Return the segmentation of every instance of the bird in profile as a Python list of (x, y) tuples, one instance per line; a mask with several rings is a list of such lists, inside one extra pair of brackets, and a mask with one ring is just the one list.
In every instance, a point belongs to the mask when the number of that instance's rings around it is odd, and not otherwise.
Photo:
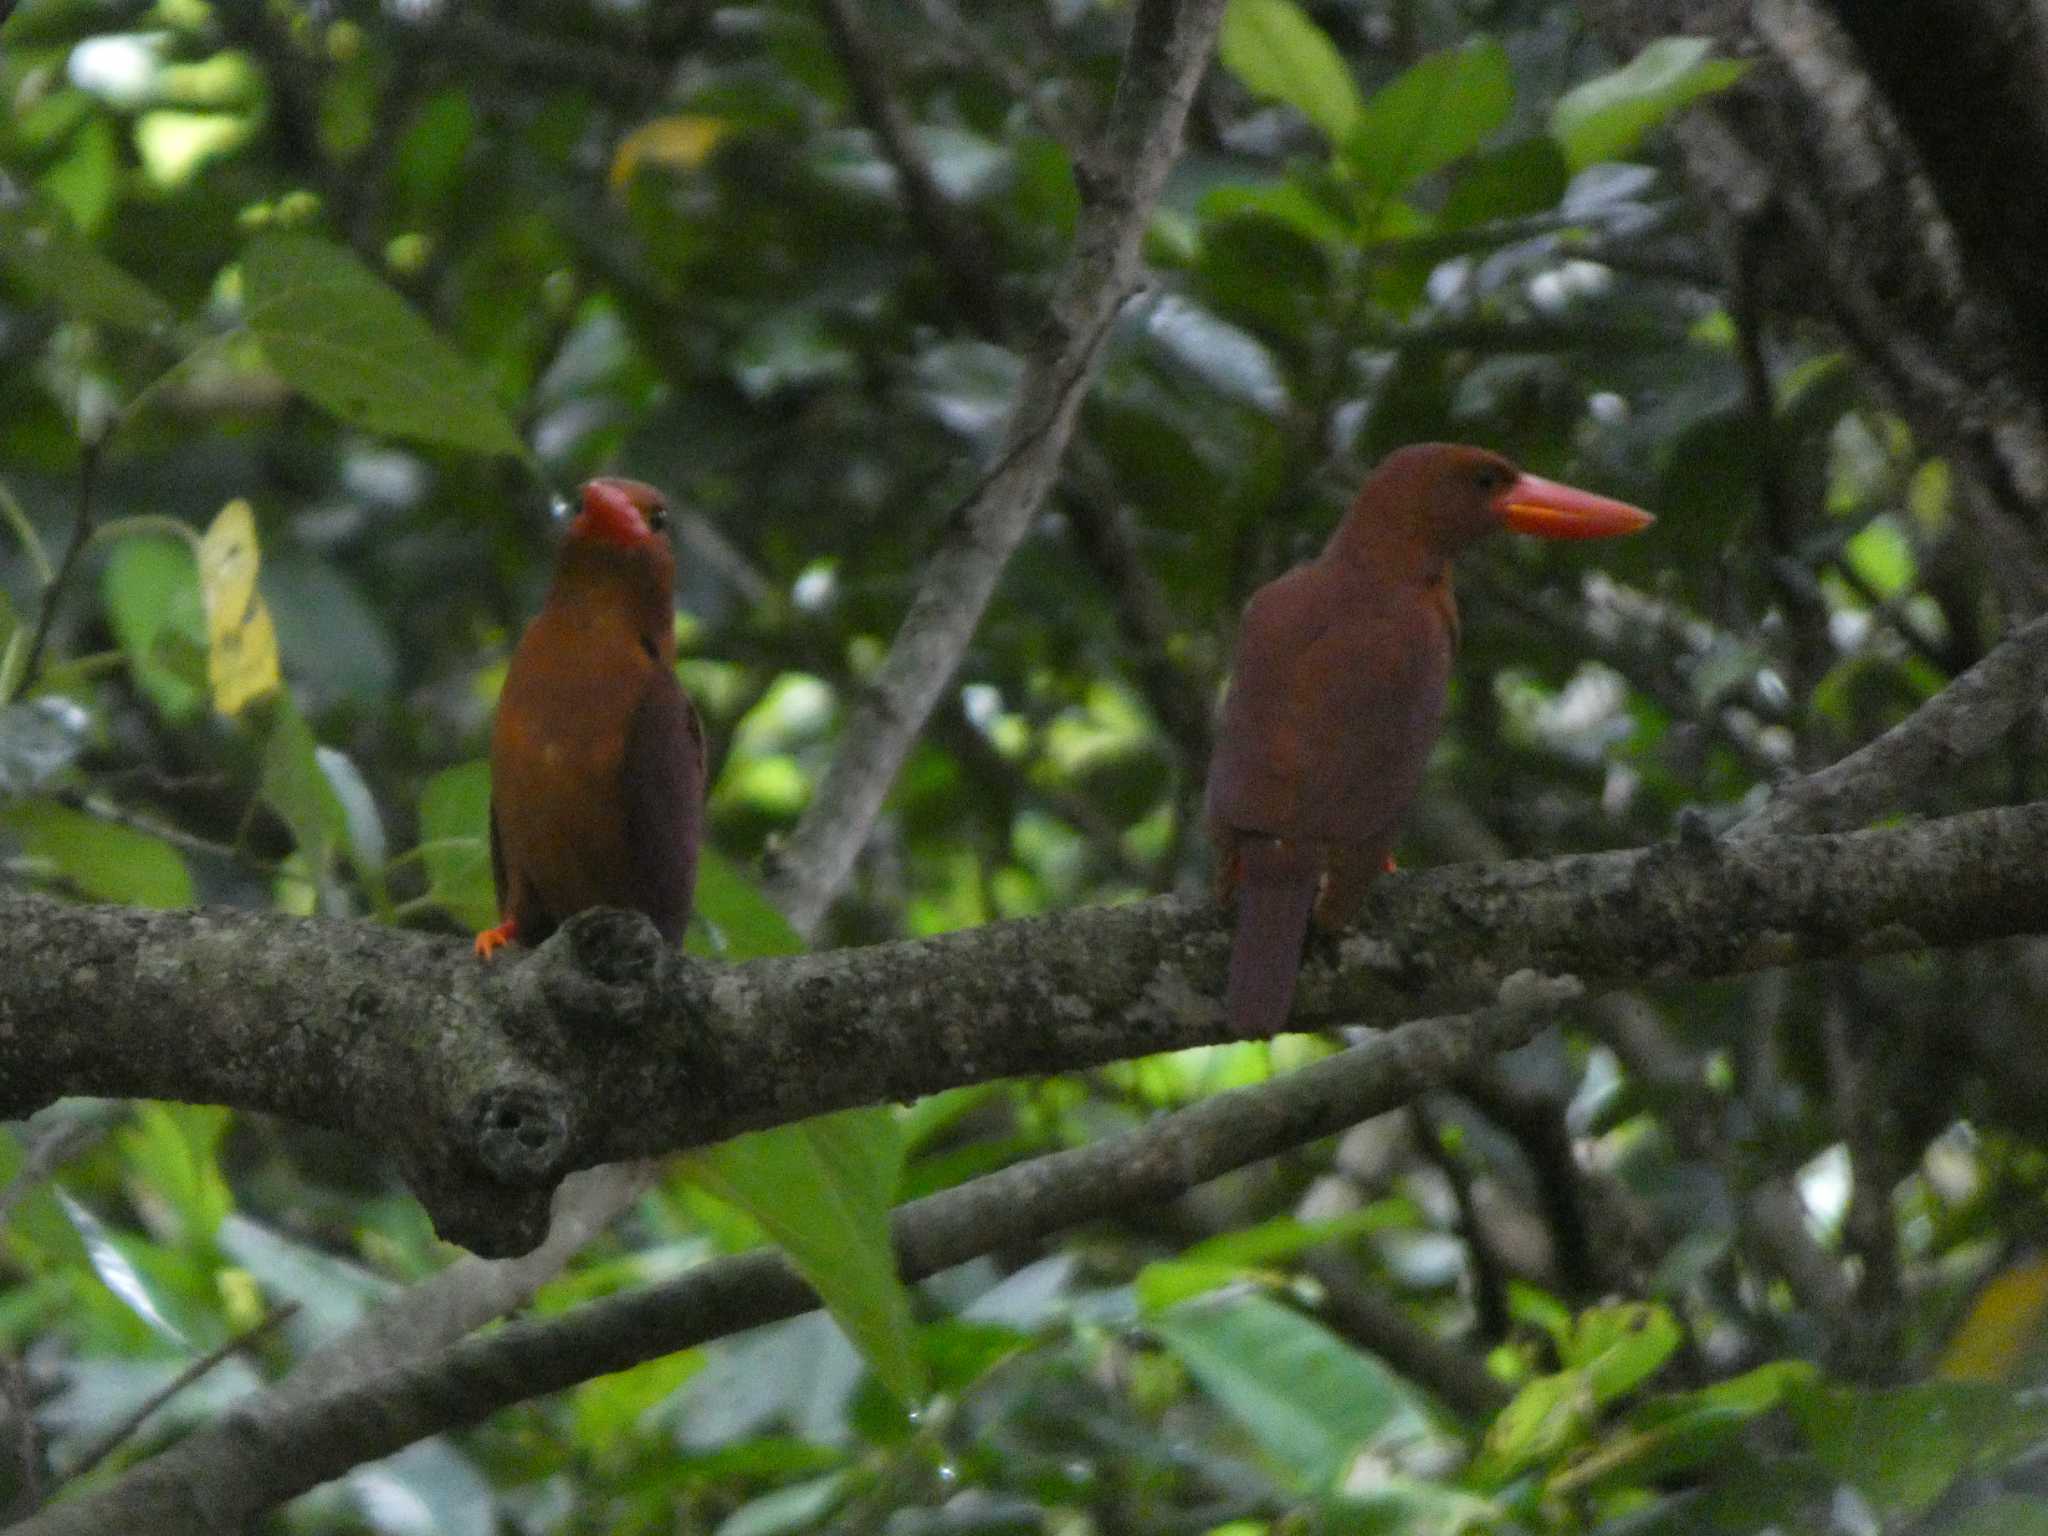
[(1600, 538), (1639, 531), (1653, 518), (1632, 506), (1526, 473), (1498, 454), (1462, 444), (1417, 444), (1393, 452), (1371, 474), (1319, 557), (1258, 589), (1244, 609), (1232, 679), (1223, 704), (1206, 792), (1205, 821), (1215, 853), (1217, 898), (1238, 903), (1224, 1009), (1235, 1034), (1249, 1038), (1277, 1033), (1289, 1013), (1307, 927), (1342, 928), (1353, 919), (1371, 882), (1385, 869), (1441, 725), (1459, 629), (1450, 562), (1473, 541), (1502, 528), (1554, 539)]
[(518, 643), (500, 698), (491, 739), (490, 854), (501, 923), (476, 936), (476, 952), (485, 959), (511, 941), (537, 946), (567, 918), (590, 907), (639, 910), (672, 942), (679, 942), (690, 917), (703, 824), (705, 749), (700, 719), (675, 675), (674, 558), (665, 532), (667, 508), (661, 492), (638, 481), (602, 477), (588, 482), (560, 548), (545, 603)]

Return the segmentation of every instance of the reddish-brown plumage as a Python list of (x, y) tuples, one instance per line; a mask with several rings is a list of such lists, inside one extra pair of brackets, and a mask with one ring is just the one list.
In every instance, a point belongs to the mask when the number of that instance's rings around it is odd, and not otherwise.
[(1234, 1031), (1247, 1037), (1271, 1035), (1287, 1017), (1309, 920), (1330, 929), (1350, 922), (1371, 882), (1385, 866), (1439, 730), (1458, 629), (1449, 562), (1470, 542), (1500, 527), (1556, 538), (1600, 537), (1635, 531), (1651, 522), (1639, 509), (1524, 474), (1499, 455), (1462, 445), (1420, 444), (1392, 453), (1372, 474), (1319, 557), (1259, 589), (1244, 609), (1232, 682), (1224, 702), (1207, 790), (1206, 821), (1215, 852), (1217, 896), (1239, 903), (1225, 1007)]
[(485, 958), (511, 939), (538, 945), (572, 914), (598, 905), (642, 911), (670, 941), (679, 941), (690, 915), (703, 813), (705, 758), (701, 725), (674, 672), (674, 560), (664, 532), (665, 502), (654, 488), (628, 479), (597, 479), (584, 486), (581, 512), (569, 525), (545, 604), (520, 641), (507, 674), (492, 734), (491, 853), (501, 924), (477, 937), (477, 953)]

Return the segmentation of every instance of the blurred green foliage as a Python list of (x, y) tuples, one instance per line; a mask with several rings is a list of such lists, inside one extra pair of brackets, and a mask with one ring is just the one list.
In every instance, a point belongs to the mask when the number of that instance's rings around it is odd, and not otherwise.
[[(0, 879), (89, 900), (230, 903), (467, 931), (491, 920), (484, 735), (509, 648), (547, 579), (551, 515), (579, 479), (613, 469), (663, 484), (680, 508), (682, 675), (709, 721), (716, 777), (694, 948), (734, 960), (794, 946), (747, 871), (800, 814), (956, 503), (992, 459), (1036, 316), (1074, 231), (1076, 142), (1104, 111), (1126, 15), (1113, 3), (869, 4), (919, 151), (951, 215), (974, 232), (1008, 335), (981, 335), (958, 314), (812, 3), (308, 6), (293, 0), (26, 0), (0, 31)], [(1156, 1211), (949, 1271), (903, 1302), (872, 1247), (887, 1203), (1119, 1129), (1329, 1049), (1297, 1038), (966, 1091), (754, 1138), (677, 1169), (540, 1297), (546, 1313), (776, 1235), (847, 1318), (875, 1370), (816, 1316), (610, 1375), (350, 1474), (273, 1517), (293, 1532), (1337, 1532), (1823, 1530), (1826, 1511), (1918, 1518), (2035, 1442), (2029, 1374), (1901, 1380), (1959, 1329), (2038, 1338), (2038, 1287), (1975, 1288), (2025, 1269), (2047, 1171), (2035, 1084), (1927, 1049), (1938, 1019), (2026, 1007), (2011, 969), (1965, 957), (1639, 998), (1702, 1061), (1721, 1156), (1682, 1134), (1668, 1088), (1578, 1033), (1517, 1061), (1556, 1098), (1587, 1187), (1642, 1220), (1628, 1242), (1558, 1228), (1529, 1148), (1469, 1106), (1446, 1137), (1366, 1127)], [(1204, 715), (1244, 596), (1319, 544), (1370, 462), (1408, 440), (1468, 438), (1659, 511), (1654, 535), (1590, 554), (1500, 544), (1471, 561), (1454, 713), (1403, 860), (1535, 855), (1661, 839), (1683, 806), (1732, 816), (1783, 768), (1823, 761), (1899, 719), (1995, 638), (1983, 553), (1948, 481), (1821, 332), (1773, 337), (1769, 399), (1744, 384), (1741, 329), (1660, 125), (1743, 69), (1677, 37), (1615, 61), (1553, 6), (1233, 0), (1185, 152), (1148, 235), (1149, 286), (1117, 319), (1065, 473), (896, 789), (827, 939), (873, 941), (1197, 885)], [(0, 1344), (21, 1360), (54, 1471), (189, 1362), (290, 1301), (291, 1321), (172, 1398), (95, 1476), (110, 1476), (451, 1259), (370, 1146), (214, 1108), (74, 1102), (0, 1140)], [(286, 691), (230, 719), (210, 708), (205, 611), (190, 542), (232, 497), (254, 503)], [(1810, 1021), (1845, 1006), (1900, 1045), (1883, 1084), (1886, 1209), (1853, 1205), (1816, 1030), (1788, 1030), (1773, 1092), (1731, 1092), (1750, 1018)], [(1889, 1310), (1867, 1326), (1824, 1315), (1740, 1241), (1738, 1209), (1763, 1168), (1795, 1178), (1823, 1243), (1890, 1266)], [(1465, 1423), (1354, 1338), (1307, 1254), (1331, 1254), (1423, 1327), (1488, 1357), (1506, 1407)], [(32, 676), (33, 638), (88, 484), (96, 527)], [(1958, 806), (2006, 797), (2026, 770), (1995, 758), (1926, 796)], [(2037, 1529), (2042, 1503), (2010, 1492), (1953, 1529)], [(1503, 1331), (1486, 1336), (1477, 1291), (1514, 1275)], [(1767, 515), (1765, 461), (1799, 515)]]

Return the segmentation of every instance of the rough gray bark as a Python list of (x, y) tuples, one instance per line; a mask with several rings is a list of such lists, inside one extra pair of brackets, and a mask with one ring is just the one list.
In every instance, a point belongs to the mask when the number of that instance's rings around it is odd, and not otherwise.
[[(759, 1249), (545, 1319), (519, 1322), (282, 1409), (237, 1409), (107, 1487), (51, 1507), (14, 1529), (22, 1536), (83, 1536), (133, 1528), (161, 1536), (214, 1536), (335, 1475), (431, 1434), (478, 1420), (502, 1407), (713, 1338), (815, 1308), (818, 1299), (778, 1255)], [(984, 1252), (1025, 1242), (1066, 1226), (1171, 1198), (1203, 1181), (1381, 1113), (1532, 1037), (1580, 988), (1572, 981), (1521, 974), (1502, 987), (1498, 1004), (1471, 1014), (1411, 1024), (1271, 1082), (1222, 1094), (1128, 1133), (1006, 1169), (900, 1208), (893, 1219), (900, 1263), (906, 1278), (919, 1278)]]
[[(997, 924), (940, 938), (714, 967), (673, 956), (637, 915), (585, 913), (529, 958), (483, 966), (456, 940), (264, 913), (138, 911), (0, 897), (0, 975), (17, 978), (0, 998), (0, 1114), (21, 1114), (64, 1093), (178, 1098), (263, 1109), (347, 1130), (389, 1146), (442, 1233), (485, 1254), (525, 1251), (543, 1238), (550, 1190), (572, 1169), (642, 1157), (849, 1105), (906, 1099), (961, 1083), (1062, 1070), (1230, 1038), (1217, 1004), (1228, 948), (1227, 924), (1212, 905), (1173, 897)], [(2048, 802), (1860, 833), (1671, 844), (1626, 852), (1449, 868), (1383, 880), (1355, 932), (1320, 946), (1306, 965), (1291, 1028), (1394, 1021), (1486, 999), (1504, 977), (1523, 968), (1605, 982), (1715, 977), (1816, 958), (1883, 953), (2048, 931)]]

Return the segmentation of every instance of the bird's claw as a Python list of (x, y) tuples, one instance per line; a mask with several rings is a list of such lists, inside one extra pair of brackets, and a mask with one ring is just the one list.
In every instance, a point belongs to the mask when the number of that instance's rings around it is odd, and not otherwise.
[(474, 942), (475, 954), (479, 960), (489, 960), (501, 949), (513, 941), (517, 935), (517, 925), (515, 920), (508, 918), (497, 926), (478, 933)]

